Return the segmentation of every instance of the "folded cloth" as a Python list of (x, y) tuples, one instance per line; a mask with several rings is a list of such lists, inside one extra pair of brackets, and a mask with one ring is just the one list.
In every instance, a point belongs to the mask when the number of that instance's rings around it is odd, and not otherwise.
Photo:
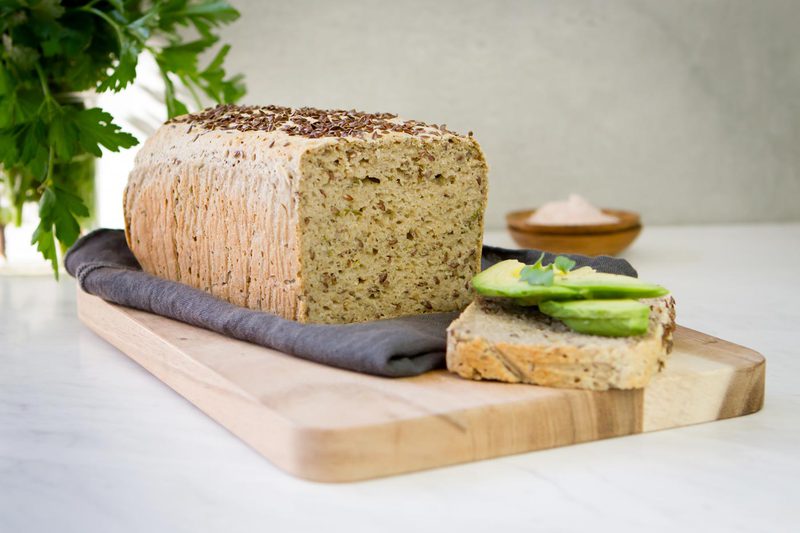
[[(256, 311), (225, 302), (201, 290), (176, 282), (166, 280), (144, 273), (128, 247), (122, 230), (99, 229), (79, 239), (67, 253), (65, 263), (67, 271), (77, 279), (82, 290), (114, 303), (150, 312), (320, 363), (359, 372), (390, 377), (401, 377), (417, 375), (444, 365), (447, 327), (459, 313), (435, 313), (344, 325), (302, 324), (266, 312)], [(569, 255), (580, 266), (591, 266), (600, 271), (636, 276), (636, 272), (626, 261), (605, 256), (597, 257)], [(518, 259), (527, 263), (534, 263), (542, 253), (534, 250), (513, 250), (484, 246), (482, 259), (483, 269), (503, 259)], [(545, 253), (545, 263), (556, 255)]]

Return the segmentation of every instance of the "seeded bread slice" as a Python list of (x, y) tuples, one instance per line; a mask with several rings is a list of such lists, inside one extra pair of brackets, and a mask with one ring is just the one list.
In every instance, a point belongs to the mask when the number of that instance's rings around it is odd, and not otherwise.
[(560, 321), (542, 314), (535, 308), (525, 308), (495, 301), (479, 299), (472, 303), (448, 329), (447, 368), (462, 377), (477, 380), (494, 380), (515, 383), (525, 383), (553, 387), (597, 390), (642, 388), (646, 386), (653, 375), (663, 367), (672, 347), (672, 335), (675, 328), (675, 303), (671, 295), (660, 298), (641, 300), (651, 306), (649, 331), (643, 336), (615, 338), (582, 334), (571, 331)]

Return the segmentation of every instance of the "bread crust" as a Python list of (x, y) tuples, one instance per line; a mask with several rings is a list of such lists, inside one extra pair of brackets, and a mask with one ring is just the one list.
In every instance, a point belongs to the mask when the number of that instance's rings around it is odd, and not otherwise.
[(184, 124), (167, 124), (158, 130), (145, 144), (138, 154), (124, 194), (125, 228), (129, 246), (146, 272), (196, 287), (235, 304), (275, 313), (286, 318), (302, 320), (305, 311), (298, 298), (301, 288), (298, 278), (296, 186), (300, 154), (323, 141), (292, 138), (281, 132), (250, 132), (202, 130), (194, 132)]
[[(556, 341), (514, 342), (488, 338), (492, 333), (481, 331), (484, 320), (485, 305), (482, 301), (473, 302), (448, 329), (447, 366), (450, 371), (468, 379), (481, 380), (485, 379), (515, 383), (524, 383), (552, 387), (597, 390), (642, 388), (648, 384), (652, 376), (663, 367), (672, 346), (672, 333), (675, 327), (675, 308), (672, 296), (651, 300), (651, 321), (648, 333), (638, 338), (612, 339), (574, 333), (548, 332), (543, 338), (551, 337)], [(539, 321), (543, 332), (551, 328), (551, 321), (540, 315), (529, 320)], [(578, 338), (581, 342), (569, 342)]]

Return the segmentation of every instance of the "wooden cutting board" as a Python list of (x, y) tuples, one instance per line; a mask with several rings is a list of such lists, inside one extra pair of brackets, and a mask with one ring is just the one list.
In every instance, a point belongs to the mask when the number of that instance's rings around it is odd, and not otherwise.
[(369, 376), (316, 364), (152, 314), (114, 305), (78, 290), (78, 316), (89, 327), (285, 471), (303, 478), (328, 482), (353, 481), (583, 442), (740, 416), (758, 411), (763, 406), (765, 358), (752, 350), (682, 327), (676, 330), (674, 351), (665, 368), (645, 390), (594, 392), (465, 380), (441, 370), (413, 378), (393, 379)]

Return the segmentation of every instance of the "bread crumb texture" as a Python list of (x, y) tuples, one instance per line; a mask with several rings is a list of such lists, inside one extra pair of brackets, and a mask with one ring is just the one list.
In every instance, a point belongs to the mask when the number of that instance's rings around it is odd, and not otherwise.
[(665, 364), (672, 347), (672, 334), (675, 328), (675, 304), (671, 295), (662, 298), (641, 300), (651, 306), (649, 331), (643, 336), (615, 338), (581, 334), (571, 331), (560, 321), (539, 313), (535, 308), (526, 308), (485, 300), (478, 300), (471, 304), (448, 329), (447, 366), (449, 370), (467, 379), (503, 381), (513, 383), (525, 383), (553, 387), (597, 390), (642, 388)]
[(289, 108), (220, 106), (200, 114), (183, 116), (159, 128), (139, 152), (124, 195), (126, 234), (129, 246), (146, 272), (196, 287), (235, 304), (304, 322), (347, 323), (420, 313), (461, 310), (470, 302), (469, 280), (479, 271), (488, 168), (478, 143), (470, 136), (457, 135), (443, 127), (399, 119), (393, 115)]

